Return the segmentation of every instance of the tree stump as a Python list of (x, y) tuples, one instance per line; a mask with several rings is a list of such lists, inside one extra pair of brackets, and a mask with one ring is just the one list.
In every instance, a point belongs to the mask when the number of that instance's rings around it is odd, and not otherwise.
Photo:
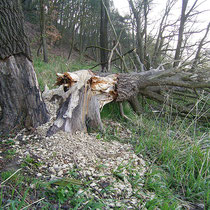
[(49, 117), (48, 116), (46, 107), (42, 99), (41, 94), (39, 90), (38, 82), (36, 76), (32, 63), (28, 58), (21, 54), (19, 55), (11, 56), (3, 61), (1, 59), (0, 62), (0, 105), (2, 109), (2, 114), (0, 124), (0, 130), (4, 133), (8, 133), (14, 128), (20, 129), (21, 127), (32, 128), (36, 127), (48, 121)]
[(63, 98), (63, 102), (58, 110), (57, 117), (54, 123), (47, 132), (47, 136), (50, 136), (57, 132), (61, 130), (67, 132), (71, 134), (77, 131), (86, 131), (90, 128), (91, 129), (96, 129), (103, 130), (103, 126), (101, 120), (100, 111), (106, 103), (108, 103), (115, 99), (116, 95), (115, 88), (117, 81), (117, 75), (111, 75), (104, 77), (95, 76), (91, 71), (87, 70), (81, 70), (73, 73), (67, 72), (63, 74), (57, 74), (57, 85), (63, 85), (63, 92), (60, 96)]

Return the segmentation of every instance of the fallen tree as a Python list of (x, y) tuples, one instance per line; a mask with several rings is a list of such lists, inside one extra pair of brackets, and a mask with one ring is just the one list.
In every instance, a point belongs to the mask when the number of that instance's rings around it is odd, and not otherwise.
[[(104, 105), (112, 101), (121, 102), (128, 100), (133, 108), (140, 106), (138, 100), (135, 99), (139, 94), (170, 106), (175, 109), (177, 113), (181, 115), (196, 116), (198, 117), (198, 113), (190, 107), (186, 107), (173, 102), (170, 98), (166, 101), (165, 98), (164, 93), (174, 87), (185, 88), (181, 90), (190, 89), (197, 93), (195, 90), (208, 89), (210, 88), (210, 82), (205, 78), (209, 78), (204, 74), (199, 76), (193, 72), (189, 72), (178, 69), (174, 70), (160, 71), (155, 69), (145, 72), (126, 74), (96, 74), (89, 70), (82, 70), (71, 73), (70, 71), (63, 74), (57, 74), (57, 85), (62, 86), (62, 87), (55, 90), (46, 90), (43, 94), (43, 98), (57, 96), (62, 102), (57, 114), (57, 117), (54, 123), (48, 131), (47, 135), (50, 136), (59, 131), (62, 130), (66, 132), (73, 133), (79, 130), (86, 131), (89, 127), (92, 129), (103, 129), (103, 127), (100, 116), (100, 111)], [(199, 118), (209, 119), (210, 115), (207, 110), (203, 109), (199, 114)], [(176, 94), (180, 92), (177, 89)]]

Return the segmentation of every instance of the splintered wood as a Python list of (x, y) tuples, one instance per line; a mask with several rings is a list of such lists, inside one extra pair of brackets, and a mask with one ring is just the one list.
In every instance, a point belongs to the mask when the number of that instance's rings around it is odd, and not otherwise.
[[(92, 71), (88, 70), (81, 70), (74, 72), (57, 73), (57, 80), (56, 85), (63, 86), (63, 93), (60, 92), (60, 88), (58, 88), (58, 96), (63, 98), (63, 102), (58, 110), (56, 119), (53, 124), (48, 131), (47, 135), (50, 136), (56, 133), (61, 130), (72, 134), (78, 131), (83, 131), (98, 129), (103, 130), (103, 126), (101, 121), (100, 112), (105, 104), (109, 103), (117, 98), (117, 94), (116, 87), (119, 75), (115, 74), (104, 77), (96, 76)], [(42, 95), (47, 95), (46, 91)]]
[(56, 85), (60, 86), (62, 85), (64, 89), (65, 92), (69, 90), (75, 83), (79, 83), (83, 85), (89, 85), (90, 88), (93, 95), (98, 95), (99, 105), (100, 103), (100, 109), (102, 109), (105, 104), (109, 103), (117, 98), (116, 84), (117, 84), (118, 79), (118, 75), (116, 74), (109, 75), (105, 77), (97, 76), (91, 71), (89, 70), (79, 70), (81, 71), (71, 72), (66, 72), (62, 74), (61, 73), (57, 73), (57, 80)]

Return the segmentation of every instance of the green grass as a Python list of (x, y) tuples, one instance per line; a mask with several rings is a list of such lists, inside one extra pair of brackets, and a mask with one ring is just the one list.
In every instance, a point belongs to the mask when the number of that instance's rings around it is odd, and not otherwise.
[[(155, 195), (146, 203), (146, 209), (186, 209), (190, 206), (196, 208), (196, 205), (202, 204), (206, 210), (210, 207), (209, 166), (209, 127), (208, 122), (204, 125), (196, 120), (191, 120), (176, 116), (172, 116), (171, 109), (163, 105), (160, 113), (152, 113), (150, 107), (157, 106), (157, 104), (147, 99), (144, 106), (144, 113), (140, 116), (136, 116), (131, 110), (128, 103), (124, 103), (124, 112), (129, 118), (133, 120), (133, 123), (127, 122), (120, 116), (119, 105), (115, 103), (106, 104), (101, 114), (103, 120), (113, 120), (121, 123), (125, 129), (129, 128), (132, 133), (131, 139), (121, 139), (117, 128), (112, 126), (106, 126), (106, 133), (98, 133), (96, 137), (102, 140), (106, 140), (110, 141), (115, 140), (133, 144), (136, 154), (142, 154), (146, 160), (148, 169), (143, 181), (145, 182), (142, 190), (151, 192)], [(85, 192), (90, 190), (88, 183), (81, 183), (77, 181), (80, 179), (76, 170), (69, 171), (70, 179), (50, 182), (39, 180), (23, 173), (26, 172), (19, 172), (6, 182), (0, 189), (0, 209), (19, 209), (28, 205), (28, 199), (34, 196), (34, 201), (44, 198), (40, 203), (43, 209), (51, 209), (55, 203), (60, 208), (66, 204), (71, 205), (72, 209), (101, 209), (105, 206), (103, 200), (85, 196)], [(78, 61), (70, 62), (63, 58), (59, 57), (51, 57), (49, 63), (44, 63), (41, 58), (34, 57), (34, 64), (41, 90), (44, 89), (45, 83), (52, 89), (55, 82), (57, 72), (73, 71), (83, 69), (87, 69), (95, 64)], [(131, 184), (134, 189), (139, 187), (142, 183), (141, 176), (136, 172), (135, 176), (132, 175), (133, 165), (130, 163), (126, 165), (121, 165), (112, 173), (116, 178), (121, 180), (124, 178), (121, 170), (126, 169), (128, 173), (126, 178)], [(38, 166), (36, 162), (32, 157), (28, 156), (21, 166), (24, 171), (27, 167), (34, 169)], [(14, 173), (14, 171), (1, 173), (1, 183)], [(11, 156), (15, 156), (15, 151), (11, 148), (7, 151), (7, 155)], [(14, 144), (14, 141), (10, 139), (6, 143), (10, 145)], [(196, 108), (202, 109), (202, 105), (200, 102)], [(30, 184), (34, 184), (35, 189), (30, 189)], [(139, 197), (139, 193), (136, 193), (135, 197)], [(82, 190), (83, 193), (77, 193)], [(104, 167), (99, 165), (98, 167)]]
[[(24, 166), (22, 169), (22, 172), (20, 168), (18, 171), (10, 171), (2, 172), (0, 178), (0, 183), (2, 183), (0, 189), (0, 209), (11, 209), (13, 210), (25, 208), (29, 205), (29, 209), (33, 207), (33, 209), (39, 208), (44, 209), (53, 209), (56, 204), (61, 210), (63, 206), (68, 206), (72, 209), (76, 209), (80, 208), (85, 209), (101, 209), (104, 205), (103, 201), (94, 199), (94, 197), (90, 196), (86, 196), (85, 192), (91, 188), (86, 184), (74, 178), (65, 178), (52, 181), (44, 181), (40, 179), (35, 178), (26, 173)], [(76, 175), (75, 171), (74, 173), (70, 172), (70, 176), (72, 174)]]
[[(195, 119), (193, 120), (176, 116), (172, 116), (170, 108), (163, 106), (161, 113), (152, 113), (149, 107), (157, 104), (153, 102), (147, 101), (144, 108), (145, 112), (142, 116), (137, 117), (129, 108), (128, 104), (124, 104), (125, 114), (133, 120), (134, 124), (126, 123), (119, 115), (119, 106), (113, 103), (105, 106), (101, 116), (105, 119), (117, 120), (124, 124), (125, 128), (129, 128), (133, 134), (129, 142), (134, 145), (136, 154), (141, 154), (152, 163), (148, 164), (149, 169), (145, 177), (145, 189), (154, 192), (155, 196), (145, 205), (149, 209), (153, 209), (157, 208), (164, 209), (169, 209), (186, 208), (190, 206), (196, 208), (197, 205), (206, 206), (203, 208), (207, 209), (210, 205), (209, 168), (209, 150), (210, 146), (209, 141), (209, 127), (208, 123), (203, 124)], [(124, 142), (116, 135), (115, 128), (108, 126), (104, 135), (99, 137), (110, 140), (118, 140)], [(115, 171), (116, 176), (120, 176), (120, 171)], [(135, 177), (133, 181), (135, 184)]]
[(82, 60), (74, 61), (69, 61), (65, 58), (57, 56), (51, 56), (48, 63), (43, 62), (43, 61), (42, 57), (40, 57), (34, 56), (33, 62), (34, 66), (37, 76), (41, 91), (42, 90), (43, 91), (46, 84), (47, 84), (50, 89), (55, 87), (54, 85), (56, 81), (56, 73), (70, 72), (78, 70), (87, 69), (88, 69), (96, 64), (93, 62), (86, 62)]
[[(170, 124), (166, 123), (168, 119), (158, 119), (156, 120), (149, 118), (144, 118), (142, 123), (144, 126), (140, 128), (141, 132), (138, 138), (138, 142), (136, 146), (136, 154), (140, 153), (144, 156), (149, 158), (152, 162), (150, 169), (146, 177), (146, 188), (155, 192), (156, 196), (153, 200), (148, 203), (148, 207), (152, 207), (157, 206), (161, 208), (166, 205), (167, 206), (174, 206), (177, 201), (184, 200), (191, 203), (200, 204), (200, 203), (205, 204), (206, 208), (209, 204), (209, 161), (209, 145), (207, 144), (208, 138), (208, 130), (206, 133), (200, 132), (198, 125), (196, 132), (194, 125), (196, 122), (193, 123), (188, 120), (181, 121), (177, 117), (177, 121)], [(201, 130), (204, 130), (201, 125)], [(166, 122), (164, 124), (160, 121)], [(177, 129), (177, 125), (180, 129)]]

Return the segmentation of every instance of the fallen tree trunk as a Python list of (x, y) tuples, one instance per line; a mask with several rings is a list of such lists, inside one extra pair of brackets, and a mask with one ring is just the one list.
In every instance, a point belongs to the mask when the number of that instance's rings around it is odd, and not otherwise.
[[(134, 109), (140, 112), (138, 108), (139, 104), (136, 97), (139, 93), (145, 97), (150, 98), (164, 104), (165, 97), (162, 93), (151, 90), (151, 87), (162, 87), (162, 89), (173, 87), (180, 87), (193, 89), (202, 88), (210, 88), (210, 82), (205, 80), (204, 78), (198, 82), (192, 73), (186, 72), (182, 72), (179, 70), (174, 71), (170, 70), (166, 71), (161, 71), (153, 70), (145, 72), (129, 74), (101, 74), (99, 77), (89, 70), (82, 70), (72, 73), (67, 72), (63, 74), (57, 74), (58, 77), (56, 85), (63, 86), (63, 91), (59, 89), (60, 93), (58, 95), (63, 98), (63, 102), (60, 107), (55, 121), (53, 125), (49, 130), (47, 134), (49, 136), (61, 130), (71, 133), (78, 131), (85, 131), (89, 128), (102, 130), (103, 127), (100, 116), (100, 111), (106, 103), (113, 101), (121, 102), (124, 101), (129, 101)], [(189, 116), (198, 115), (192, 109), (175, 103), (169, 98), (165, 104), (173, 108), (181, 115), (190, 113)], [(200, 117), (210, 118), (210, 116), (205, 109), (200, 113)], [(43, 96), (47, 94), (44, 92)]]

